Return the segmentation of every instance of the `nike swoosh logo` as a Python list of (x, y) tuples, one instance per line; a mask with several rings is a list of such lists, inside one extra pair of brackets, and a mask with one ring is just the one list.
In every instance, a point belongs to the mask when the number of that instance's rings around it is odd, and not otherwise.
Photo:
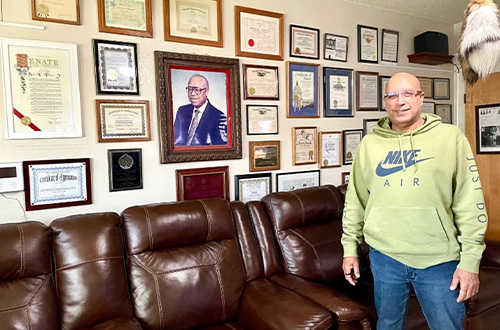
[[(382, 177), (387, 176), (400, 171), (403, 170), (403, 165), (399, 165), (395, 167), (387, 168), (382, 167), (382, 162), (384, 161), (381, 161), (378, 165), (376, 169), (376, 174), (380, 177)], [(422, 159), (416, 161), (416, 163), (418, 163), (434, 158), (432, 157), (428, 158)], [(406, 164), (406, 168), (408, 168), (416, 164), (414, 162), (410, 164)]]

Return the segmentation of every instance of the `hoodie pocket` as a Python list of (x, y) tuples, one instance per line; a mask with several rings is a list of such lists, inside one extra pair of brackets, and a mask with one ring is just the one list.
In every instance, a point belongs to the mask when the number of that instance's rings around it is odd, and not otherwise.
[(368, 244), (374, 248), (388, 254), (429, 256), (448, 255), (449, 251), (449, 240), (436, 209), (432, 207), (372, 207), (365, 221), (364, 232), (365, 239)]

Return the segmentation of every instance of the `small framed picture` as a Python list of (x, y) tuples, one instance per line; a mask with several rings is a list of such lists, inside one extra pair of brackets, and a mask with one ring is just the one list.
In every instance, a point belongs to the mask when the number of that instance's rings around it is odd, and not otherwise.
[(95, 68), (96, 83), (97, 89), (97, 94), (111, 94), (134, 95), (139, 95), (139, 88), (137, 62), (137, 45), (134, 43), (129, 43), (113, 41), (93, 39)]
[(433, 78), (433, 98), (437, 100), (450, 100), (450, 79), (448, 78)]
[(379, 110), (382, 111), (386, 110), (386, 108), (384, 96), (386, 92), (385, 91), (388, 80), (389, 82), (390, 76), (380, 75), (379, 78), (379, 87), (380, 85), (379, 92), (379, 102), (380, 106)]
[(276, 66), (250, 65), (244, 64), (243, 65), (244, 99), (263, 100), (279, 100), (279, 90), (278, 67)]
[(151, 38), (153, 37), (151, 0), (136, 0), (132, 1), (128, 0), (115, 0), (111, 1), (107, 0), (97, 0), (98, 8), (99, 28), (99, 32), (103, 32), (119, 34), (142, 37)]
[(143, 189), (142, 170), (142, 149), (113, 149), (108, 151), (108, 166), (109, 188), (109, 192), (117, 191)]
[(176, 170), (177, 188), (177, 201), (210, 198), (222, 198), (229, 201), (229, 177), (228, 166), (223, 166), (219, 167), (204, 168), (188, 169), (184, 169)]
[(377, 125), (378, 120), (380, 120), (377, 118), (373, 118), (375, 119), (363, 119), (363, 136), (364, 136), (373, 132), (374, 132)]
[(280, 141), (250, 141), (249, 144), (249, 162), (250, 160), (249, 166), (250, 172), (276, 170), (280, 170)]
[(348, 165), (352, 164), (357, 148), (361, 142), (363, 135), (363, 129), (355, 129), (353, 130), (344, 130), (342, 138), (343, 144), (343, 164)]
[(319, 59), (319, 42), (320, 30), (316, 28), (307, 27), (290, 24), (290, 57), (296, 57), (314, 59)]
[(341, 167), (341, 131), (324, 131), (319, 133), (319, 158), (320, 162), (319, 164), (320, 168)]
[(353, 69), (341, 69), (337, 68), (323, 67), (324, 97), (324, 117), (353, 117)]
[(445, 123), (452, 124), (452, 105), (450, 104), (436, 104), (435, 107), (435, 114), (441, 117), (442, 122)]
[(247, 111), (247, 135), (259, 135), (278, 134), (278, 105), (247, 105), (246, 109)]
[(397, 63), (398, 59), (398, 50), (399, 32), (397, 31), (386, 29), (382, 29), (382, 38), (381, 59), (382, 61), (389, 62)]
[(358, 47), (358, 62), (374, 63), (378, 63), (378, 28), (367, 26), (361, 25), (357, 25)]
[(341, 174), (342, 178), (341, 179), (342, 185), (347, 184), (349, 184), (350, 174), (350, 172), (342, 172)]
[(292, 191), (304, 188), (319, 186), (320, 184), (320, 170), (312, 170), (308, 171), (304, 171), (281, 173), (276, 173), (276, 191), (279, 192), (288, 191)]
[(338, 61), (347, 62), (348, 42), (348, 37), (344, 36), (326, 33), (324, 35), (324, 59)]
[(433, 102), (424, 101), (421, 108), (421, 113), (424, 113), (435, 114), (435, 103)]
[(317, 127), (292, 127), (292, 164), (295, 165), (313, 164), (317, 163)]
[(286, 65), (287, 99), (287, 118), (319, 118), (319, 84), (320, 80), (319, 73), (319, 64), (314, 64), (298, 62), (293, 62), (287, 61)]
[(433, 80), (432, 78), (422, 77), (417, 77), (417, 78), (420, 82), (421, 90), (424, 94), (424, 98), (432, 99), (434, 94), (433, 91)]
[(32, 20), (44, 21), (69, 24), (76, 25), (80, 25), (80, 9), (79, 0), (54, 1), (52, 0), (31, 0), (32, 12)]
[(370, 72), (356, 71), (356, 91), (357, 111), (378, 111), (379, 107), (378, 103), (379, 87), (378, 73), (374, 72)]
[(479, 105), (475, 107), (476, 139), (476, 154), (500, 154), (500, 104), (489, 104), (487, 105)]
[(272, 176), (270, 171), (266, 173), (262, 173), (239, 175), (235, 175), (235, 199), (243, 202), (244, 203), (251, 201), (256, 201), (260, 200), (265, 196), (272, 192)]

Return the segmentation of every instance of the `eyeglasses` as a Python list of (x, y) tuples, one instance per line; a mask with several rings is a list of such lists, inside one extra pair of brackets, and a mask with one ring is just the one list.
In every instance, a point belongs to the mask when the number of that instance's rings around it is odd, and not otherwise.
[(408, 99), (412, 99), (416, 96), (418, 96), (422, 94), (422, 91), (419, 90), (415, 91), (410, 90), (406, 90), (404, 91), (399, 92), (393, 91), (395, 92), (389, 92), (384, 95), (384, 98), (390, 101), (394, 101), (398, 99), (400, 94), (403, 98)]
[(190, 87), (186, 87), (186, 90), (188, 94), (190, 94), (194, 92), (196, 95), (200, 95), (202, 91), (206, 90), (207, 88)]

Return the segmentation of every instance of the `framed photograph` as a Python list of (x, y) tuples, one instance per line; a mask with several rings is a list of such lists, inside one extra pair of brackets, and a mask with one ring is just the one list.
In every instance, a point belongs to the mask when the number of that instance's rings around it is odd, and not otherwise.
[(105, 40), (93, 39), (95, 71), (97, 94), (111, 94), (134, 95), (139, 95), (139, 88), (137, 62), (137, 47), (135, 43), (128, 43)]
[(452, 124), (452, 105), (450, 104), (436, 104), (435, 107), (435, 114), (441, 117), (442, 122), (445, 123)]
[(151, 0), (97, 0), (98, 10), (99, 32), (103, 32), (126, 35), (150, 38), (153, 37)]
[(235, 51), (235, 56), (240, 56), (257, 58), (275, 60), (283, 60), (283, 14), (239, 6), (235, 6), (235, 36), (236, 40)]
[(229, 175), (228, 166), (223, 166), (219, 167), (204, 168), (188, 169), (184, 169), (176, 170), (177, 190), (177, 201), (211, 198), (222, 198), (229, 201)]
[(434, 94), (433, 91), (433, 80), (432, 78), (422, 77), (417, 77), (420, 82), (421, 90), (424, 94), (424, 98), (432, 99)]
[(278, 105), (246, 105), (247, 117), (247, 135), (259, 135), (278, 134)]
[(398, 52), (399, 32), (397, 31), (386, 29), (382, 29), (382, 38), (381, 59), (382, 61), (389, 62), (398, 63)]
[(249, 168), (250, 172), (264, 171), (273, 170), (280, 170), (280, 141), (249, 141)]
[(23, 162), (24, 181), (25, 193), (25, 205), (27, 211), (91, 204), (92, 202), (91, 181), (90, 158), (81, 158), (79, 159), (36, 160)]
[(161, 163), (167, 163), (230, 159), (242, 159), (241, 140), (240, 86), (239, 65), (239, 60), (235, 59), (155, 51), (158, 115), (160, 126)]
[(356, 150), (360, 143), (362, 139), (363, 135), (363, 129), (355, 129), (353, 130), (344, 130), (342, 138), (343, 144), (343, 164), (348, 165), (352, 164), (355, 154)]
[(475, 110), (476, 114), (476, 153), (479, 154), (500, 154), (500, 103), (498, 104), (482, 105), (476, 106)]
[(380, 75), (379, 78), (379, 87), (380, 85), (379, 92), (379, 102), (380, 106), (379, 110), (382, 111), (386, 110), (385, 99), (384, 100), (385, 90), (387, 83), (391, 77), (390, 76)]
[(311, 187), (320, 186), (320, 170), (312, 170), (308, 171), (304, 171), (281, 173), (276, 173), (276, 191), (279, 192), (288, 191), (292, 191), (304, 188)]
[(357, 111), (378, 111), (379, 107), (379, 96), (379, 76), (377, 72), (372, 72), (356, 71), (356, 91)]
[(62, 23), (76, 25), (80, 25), (80, 15), (79, 0), (54, 1), (52, 0), (31, 0), (32, 14), (32, 19), (34, 20), (51, 22), (58, 23)]
[(244, 99), (265, 100), (279, 100), (279, 91), (278, 66), (251, 65), (243, 64)]
[(433, 78), (433, 98), (437, 100), (450, 100), (450, 79), (448, 78)]
[(272, 176), (270, 172), (266, 173), (262, 173), (239, 175), (235, 175), (235, 200), (238, 200), (244, 203), (251, 201), (259, 201), (265, 196), (272, 192)]
[(292, 127), (292, 164), (295, 165), (313, 164), (317, 163), (317, 135), (317, 127)]
[(379, 118), (376, 118), (372, 119), (363, 119), (363, 136), (364, 136), (373, 132), (374, 132), (377, 125), (377, 123), (379, 120)]
[(163, 11), (164, 15), (164, 40), (168, 41), (193, 44), (216, 47), (223, 47), (222, 12), (221, 0), (163, 0), (164, 7)]
[(142, 149), (113, 149), (108, 151), (108, 166), (109, 188), (109, 192), (128, 190), (143, 189), (142, 168)]
[(353, 108), (353, 69), (346, 69), (323, 67), (324, 112), (324, 117), (354, 117)]
[(348, 37), (344, 36), (326, 33), (324, 35), (324, 59), (338, 61), (347, 62), (348, 41)]
[(324, 131), (319, 133), (319, 161), (320, 159), (319, 167), (322, 168), (341, 167), (341, 131)]
[(421, 113), (426, 113), (435, 114), (435, 104), (434, 102), (430, 102), (424, 101), (421, 108)]
[(286, 114), (288, 118), (319, 118), (319, 88), (318, 88), (320, 79), (319, 74), (319, 64), (312, 64), (297, 62), (293, 62), (287, 61), (286, 66), (287, 110)]
[(118, 142), (141, 141), (151, 141), (150, 124), (150, 118), (149, 101), (135, 100), (96, 100), (95, 103), (98, 134), (98, 142)]
[(343, 172), (341, 173), (342, 179), (342, 185), (347, 184), (349, 184), (350, 174), (350, 172)]
[(319, 59), (319, 42), (320, 30), (316, 28), (307, 27), (290, 24), (290, 57), (296, 57), (314, 59)]
[(378, 63), (378, 28), (367, 26), (361, 25), (357, 25), (358, 49), (358, 62), (374, 63)]
[(75, 44), (60, 43), (30, 40), (1, 38), (4, 107), (6, 116), (6, 139), (69, 138), (82, 137), (81, 103), (78, 70), (77, 48)]

